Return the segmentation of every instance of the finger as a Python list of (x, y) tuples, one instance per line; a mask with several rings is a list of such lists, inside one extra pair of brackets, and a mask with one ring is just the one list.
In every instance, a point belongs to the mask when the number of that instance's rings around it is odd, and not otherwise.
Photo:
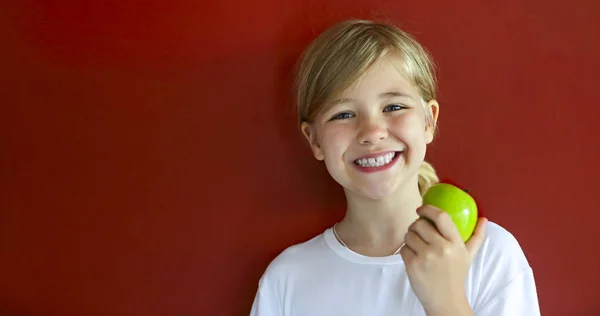
[(434, 225), (429, 219), (423, 217), (417, 220), (409, 226), (408, 231), (411, 231), (417, 234), (425, 243), (430, 244), (438, 243), (446, 239), (442, 236), (441, 236), (439, 232)]
[(405, 245), (401, 248), (400, 253), (401, 257), (402, 257), (405, 264), (409, 264), (413, 261), (416, 256), (416, 255), (415, 251), (410, 248), (409, 246)]
[(488, 220), (482, 217), (483, 218), (479, 218), (475, 229), (473, 234), (467, 242), (466, 245), (467, 250), (472, 258), (474, 257), (477, 252), (481, 247), (484, 241), (486, 236), (485, 231)]
[(407, 246), (417, 254), (418, 254), (427, 249), (428, 245), (415, 231), (409, 230), (405, 236), (404, 238), (405, 246), (406, 247)]
[(429, 205), (424, 205), (417, 209), (417, 214), (421, 216), (425, 217), (432, 221), (439, 232), (444, 238), (452, 242), (462, 242), (462, 239), (458, 230), (456, 226), (449, 215), (445, 212), (436, 207)]

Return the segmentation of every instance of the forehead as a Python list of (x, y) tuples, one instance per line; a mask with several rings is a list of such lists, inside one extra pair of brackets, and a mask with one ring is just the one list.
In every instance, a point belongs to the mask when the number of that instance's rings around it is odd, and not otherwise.
[(395, 56), (384, 56), (372, 65), (354, 82), (337, 97), (332, 104), (336, 104), (342, 101), (350, 99), (355, 100), (364, 100), (376, 98), (382, 95), (393, 96), (403, 96), (418, 99), (419, 95), (418, 89), (411, 83), (406, 73), (403, 60)]

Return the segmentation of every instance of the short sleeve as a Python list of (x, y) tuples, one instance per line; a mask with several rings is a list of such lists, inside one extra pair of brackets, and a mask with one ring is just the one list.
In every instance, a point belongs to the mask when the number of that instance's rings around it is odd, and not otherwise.
[(530, 268), (524, 270), (496, 293), (480, 310), (476, 310), (475, 313), (478, 316), (536, 316), (540, 315), (538, 299), (532, 269)]
[[(509, 232), (497, 224), (489, 222), (486, 228), (487, 237), (472, 266), (472, 285), (475, 290), (474, 311), (477, 316), (533, 316), (540, 315), (539, 304), (533, 271), (526, 258), (524, 253), (515, 237)], [(477, 274), (476, 278), (473, 274)]]
[(275, 292), (272, 287), (267, 280), (267, 276), (265, 274), (261, 279), (259, 283), (259, 287), (254, 300), (250, 314), (250, 316), (283, 316), (282, 305), (281, 307), (279, 296)]

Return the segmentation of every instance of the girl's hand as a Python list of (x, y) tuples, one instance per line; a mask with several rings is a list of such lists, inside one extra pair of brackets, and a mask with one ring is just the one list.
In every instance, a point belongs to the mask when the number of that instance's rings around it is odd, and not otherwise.
[[(488, 219), (480, 218), (472, 236), (465, 245), (462, 240), (457, 228), (448, 214), (437, 208), (429, 205), (424, 205), (417, 210), (417, 214), (425, 218), (418, 219), (409, 228), (404, 240), (405, 244), (400, 253), (404, 261), (411, 286), (428, 315), (451, 315), (455, 312), (462, 315), (462, 310), (467, 315), (472, 314), (465, 292), (465, 281), (471, 262), (485, 239), (485, 225)], [(433, 224), (427, 220), (431, 220)]]

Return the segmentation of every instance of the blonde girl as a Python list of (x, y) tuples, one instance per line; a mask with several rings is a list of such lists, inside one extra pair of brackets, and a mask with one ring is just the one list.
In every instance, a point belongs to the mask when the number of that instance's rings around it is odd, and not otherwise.
[(436, 82), (432, 58), (412, 36), (392, 25), (360, 20), (351, 20), (335, 25), (316, 38), (302, 55), (297, 76), (296, 91), (300, 127), (316, 159), (322, 161), (333, 179), (343, 187), (347, 202), (346, 214), (342, 220), (308, 241), (289, 247), (271, 262), (261, 279), (251, 312), (251, 316), (346, 316), (371, 315), (375, 316), (424, 315), (533, 316), (540, 315), (533, 273), (516, 239), (499, 225), (481, 218), (472, 237), (465, 244), (448, 215), (435, 207), (423, 205), (422, 194), (439, 180), (432, 166), (424, 160), (427, 147), (434, 138), (441, 107), (436, 100)]

